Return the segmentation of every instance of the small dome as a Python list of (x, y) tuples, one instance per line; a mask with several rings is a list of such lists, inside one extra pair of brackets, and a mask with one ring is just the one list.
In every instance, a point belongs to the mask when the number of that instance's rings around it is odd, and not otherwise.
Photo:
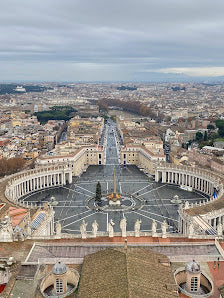
[(58, 274), (63, 274), (67, 272), (67, 268), (65, 264), (60, 262), (57, 262), (54, 266), (52, 272), (52, 273), (57, 275)]
[(200, 265), (194, 260), (186, 264), (185, 269), (186, 271), (193, 272), (200, 272)]

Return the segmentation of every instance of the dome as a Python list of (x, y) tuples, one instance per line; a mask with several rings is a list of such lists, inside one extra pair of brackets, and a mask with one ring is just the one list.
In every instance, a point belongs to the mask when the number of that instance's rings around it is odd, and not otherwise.
[(200, 272), (200, 265), (194, 260), (186, 264), (185, 269), (186, 271), (193, 272)]
[(60, 262), (57, 262), (54, 266), (52, 272), (52, 273), (57, 275), (58, 274), (63, 274), (67, 272), (67, 268), (65, 264)]

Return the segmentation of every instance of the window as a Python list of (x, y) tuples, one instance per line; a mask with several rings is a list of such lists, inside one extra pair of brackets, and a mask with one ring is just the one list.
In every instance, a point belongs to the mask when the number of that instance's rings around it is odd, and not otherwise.
[(56, 293), (63, 293), (63, 283), (62, 279), (57, 278), (56, 281)]
[(191, 280), (191, 292), (197, 292), (198, 284), (198, 277), (192, 277)]

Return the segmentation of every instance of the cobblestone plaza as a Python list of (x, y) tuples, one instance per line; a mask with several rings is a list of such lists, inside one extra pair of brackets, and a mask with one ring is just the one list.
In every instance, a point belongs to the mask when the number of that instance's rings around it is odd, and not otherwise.
[[(127, 220), (127, 231), (134, 231), (134, 225), (137, 219), (141, 219), (141, 231), (150, 231), (153, 218), (157, 223), (158, 232), (162, 231), (160, 225), (165, 219), (168, 224), (168, 230), (176, 233), (178, 224), (178, 205), (173, 204), (171, 201), (177, 194), (183, 204), (187, 200), (192, 203), (206, 199), (204, 195), (198, 192), (190, 192), (182, 190), (177, 186), (155, 182), (153, 177), (146, 174), (135, 166), (124, 166), (119, 164), (119, 140), (116, 134), (116, 125), (112, 122), (109, 124), (106, 136), (106, 165), (96, 166), (89, 166), (87, 170), (79, 177), (73, 178), (72, 184), (52, 189), (44, 190), (29, 195), (23, 199), (32, 202), (42, 203), (46, 201), (50, 201), (53, 195), (58, 203), (54, 206), (55, 214), (55, 221), (59, 220), (62, 225), (62, 231), (69, 233), (80, 233), (80, 226), (83, 219), (88, 223), (87, 228), (87, 232), (92, 230), (92, 224), (95, 219), (99, 225), (99, 231), (107, 231), (107, 224), (111, 218), (115, 224), (114, 228), (115, 232), (120, 231), (119, 222), (125, 216)], [(126, 194), (130, 197), (135, 197), (140, 199), (142, 204), (126, 210), (122, 209), (100, 210), (100, 211), (89, 209), (87, 205), (88, 200), (95, 196), (97, 182), (100, 182), (103, 194), (109, 193), (113, 193), (113, 181), (114, 167), (116, 170), (116, 176), (117, 192), (124, 196)]]

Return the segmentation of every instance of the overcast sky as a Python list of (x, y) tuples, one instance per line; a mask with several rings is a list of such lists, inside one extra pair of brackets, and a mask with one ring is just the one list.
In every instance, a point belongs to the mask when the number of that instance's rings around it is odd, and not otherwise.
[(218, 80), (220, 76), (224, 76), (224, 0), (218, 0), (79, 0), (2, 0), (0, 12), (0, 81), (24, 80), (51, 81), (116, 81), (120, 80), (131, 81), (181, 80), (188, 78), (194, 79), (211, 77)]

